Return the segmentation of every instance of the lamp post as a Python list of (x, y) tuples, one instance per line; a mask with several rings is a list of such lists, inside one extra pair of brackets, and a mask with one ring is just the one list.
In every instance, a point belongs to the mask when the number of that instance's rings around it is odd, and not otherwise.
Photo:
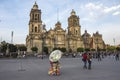
[(42, 33), (42, 54), (41, 59), (43, 59), (43, 55), (44, 49), (44, 35)]
[(115, 38), (113, 38), (114, 46), (115, 50), (114, 48), (114, 54), (116, 50), (115, 43)]
[(98, 37), (96, 40), (96, 50), (98, 53)]

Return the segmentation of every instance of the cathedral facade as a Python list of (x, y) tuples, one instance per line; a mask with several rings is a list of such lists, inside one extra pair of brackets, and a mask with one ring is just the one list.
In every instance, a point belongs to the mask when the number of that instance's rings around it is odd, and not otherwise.
[[(69, 18), (68, 19), (68, 26), (67, 31), (62, 28), (60, 21), (57, 21), (57, 22), (53, 28), (53, 29), (48, 30), (48, 32), (45, 28), (45, 26), (42, 22), (41, 17), (41, 13), (42, 13), (40, 9), (38, 9), (38, 6), (36, 2), (35, 3), (32, 8), (30, 13), (29, 30), (29, 34), (27, 36), (26, 40), (27, 52), (32, 52), (31, 48), (33, 47), (37, 47), (38, 49), (38, 53), (41, 53), (43, 48), (43, 47), (47, 47), (49, 52), (53, 50), (53, 48), (66, 48), (67, 51), (72, 50), (74, 52), (78, 51), (77, 50), (77, 48), (87, 48), (87, 47), (91, 48), (90, 43), (91, 45), (92, 39), (90, 36), (91, 35), (85, 37), (85, 34), (81, 35), (81, 26), (79, 22), (79, 17), (77, 16), (75, 11), (73, 10), (72, 10)], [(92, 48), (95, 48), (93, 47), (94, 45), (93, 46), (92, 44)], [(92, 37), (95, 38), (95, 36)], [(87, 45), (85, 44), (88, 43)], [(101, 44), (96, 44), (99, 45)], [(94, 44), (94, 42), (92, 43)]]

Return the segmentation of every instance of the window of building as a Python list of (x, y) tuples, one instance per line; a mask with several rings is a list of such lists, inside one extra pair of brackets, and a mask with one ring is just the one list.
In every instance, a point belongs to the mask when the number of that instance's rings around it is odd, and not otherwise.
[(33, 29), (34, 25), (32, 25), (32, 31), (33, 33)]
[(35, 14), (35, 20), (37, 20), (37, 14)]
[(32, 14), (32, 20), (34, 20), (34, 14)]
[(35, 27), (35, 32), (37, 32), (37, 27)]
[(77, 29), (76, 31), (76, 36), (77, 34)]
[(40, 32), (40, 25), (38, 25), (38, 32)]
[(39, 13), (38, 15), (38, 21), (39, 19)]

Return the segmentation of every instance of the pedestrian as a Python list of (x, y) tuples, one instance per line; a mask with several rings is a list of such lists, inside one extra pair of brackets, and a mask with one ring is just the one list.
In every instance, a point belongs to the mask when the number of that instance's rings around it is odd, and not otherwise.
[(88, 69), (91, 69), (92, 58), (92, 54), (90, 53), (88, 53), (87, 57), (88, 65)]
[(119, 54), (120, 53), (116, 52), (115, 57), (116, 61), (119, 60)]
[(98, 50), (97, 55), (98, 61), (101, 61), (101, 54)]
[(48, 74), (51, 75), (60, 75), (60, 66), (59, 61), (53, 62), (50, 61), (51, 67), (50, 66)]
[(87, 69), (87, 53), (84, 53), (82, 56), (82, 60), (84, 63), (83, 69)]

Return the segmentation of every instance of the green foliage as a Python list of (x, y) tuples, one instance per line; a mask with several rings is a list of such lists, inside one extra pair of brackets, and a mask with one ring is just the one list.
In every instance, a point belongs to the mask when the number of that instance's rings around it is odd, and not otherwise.
[(84, 50), (84, 48), (77, 48), (77, 52), (83, 52)]
[(108, 46), (107, 49), (109, 51), (114, 51), (115, 50), (115, 46)]
[(95, 51), (95, 49), (91, 49), (91, 51)]
[(106, 49), (101, 49), (102, 51), (106, 51)]
[(66, 48), (53, 48), (53, 52), (55, 50), (61, 50), (62, 52), (66, 52)]
[(90, 51), (90, 48), (86, 48), (85, 51)]
[(48, 53), (48, 47), (44, 47), (43, 50), (47, 55)]
[(116, 50), (119, 51), (120, 51), (120, 47), (117, 47)]
[(53, 48), (53, 51), (59, 49), (57, 48)]
[(9, 44), (9, 48), (10, 52), (16, 52), (17, 51), (17, 47), (14, 45), (13, 44)]
[(20, 46), (17, 48), (21, 51), (27, 51), (27, 50), (26, 46)]
[(66, 48), (61, 48), (59, 49), (63, 52), (66, 52)]
[(3, 44), (1, 47), (1, 52), (4, 53), (5, 53), (7, 48), (7, 44)]
[(9, 52), (16, 52), (17, 51), (17, 47), (15, 45), (7, 43), (4, 41), (2, 42), (1, 43), (1, 52), (5, 53), (7, 49), (8, 46)]
[(38, 48), (37, 47), (33, 47), (30, 49), (34, 52), (37, 52), (38, 50)]

